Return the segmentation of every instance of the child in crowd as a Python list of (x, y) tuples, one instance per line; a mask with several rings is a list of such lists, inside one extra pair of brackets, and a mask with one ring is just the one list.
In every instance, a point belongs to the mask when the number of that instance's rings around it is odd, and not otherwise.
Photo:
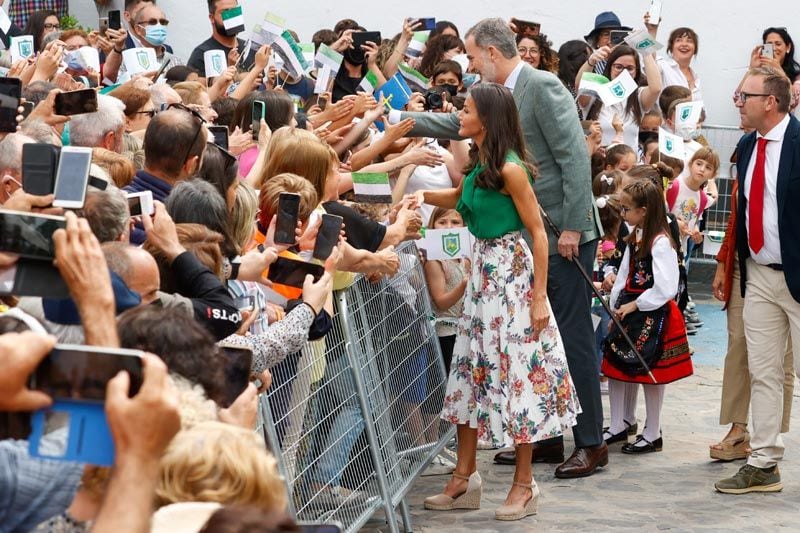
[[(689, 173), (687, 177), (680, 176), (673, 181), (667, 192), (667, 203), (669, 211), (677, 217), (681, 231), (681, 249), (686, 256), (690, 238), (697, 245), (703, 240), (703, 236), (698, 227), (698, 222), (704, 211), (714, 203), (716, 198), (704, 190), (705, 185), (716, 176), (720, 165), (719, 157), (713, 149), (707, 148), (700, 148), (692, 157), (689, 163)], [(688, 255), (686, 259), (688, 264)]]
[[(634, 228), (629, 236), (618, 275), (611, 292), (611, 302), (629, 337), (642, 341), (637, 343), (641, 355), (658, 383), (654, 384), (645, 367), (634, 354), (616, 326), (612, 325), (604, 347), (603, 373), (610, 378), (609, 389), (611, 424), (604, 432), (605, 443), (625, 441), (622, 452), (632, 454), (660, 451), (663, 445), (660, 418), (666, 384), (690, 375), (693, 371), (683, 318), (674, 300), (679, 288), (679, 272), (676, 245), (671, 237), (661, 188), (650, 180), (641, 179), (627, 185), (623, 190), (620, 200), (623, 217)], [(625, 419), (626, 397), (630, 397), (628, 388), (636, 389), (638, 383), (644, 384), (647, 416), (644, 429), (632, 444), (627, 442), (628, 430), (634, 422)]]
[[(673, 182), (675, 178), (683, 173), (685, 166), (683, 159), (676, 158), (659, 153), (656, 153), (656, 160), (659, 161), (671, 169), (671, 177), (664, 179), (663, 186), (665, 190), (669, 188)], [(657, 161), (653, 161), (654, 164)]]
[[(465, 291), (468, 283), (469, 259), (436, 261), (426, 261), (424, 266), (425, 276), (434, 306), (434, 310), (436, 317), (436, 329), (440, 344), (446, 370), (449, 376), (451, 362), (456, 336), (456, 325), (462, 311)], [(439, 207), (433, 211), (427, 227), (435, 229), (463, 228), (464, 224), (461, 215), (454, 209), (447, 209)]]
[(636, 165), (637, 159), (636, 152), (629, 146), (625, 144), (617, 144), (609, 146), (606, 150), (606, 157), (604, 170), (609, 171), (619, 171), (624, 172)]

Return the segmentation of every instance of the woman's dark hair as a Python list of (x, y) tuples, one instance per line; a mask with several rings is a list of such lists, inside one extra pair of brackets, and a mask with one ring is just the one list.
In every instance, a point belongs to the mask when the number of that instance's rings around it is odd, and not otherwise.
[(300, 532), (300, 529), (290, 516), (280, 512), (266, 512), (262, 509), (238, 505), (221, 507), (212, 515), (200, 531), (200, 533), (281, 533)]
[(533, 36), (522, 34), (516, 34), (515, 41), (518, 46), (523, 39), (529, 39), (535, 42), (539, 50), (540, 58), (540, 63), (538, 69), (556, 74), (559, 72), (559, 56), (552, 47), (552, 43), (545, 34), (540, 34)]
[(189, 76), (192, 74), (200, 74), (194, 69), (185, 65), (179, 65), (168, 69), (165, 75), (166, 82), (171, 86), (188, 80)]
[(193, 179), (188, 181), (182, 181), (175, 186), (166, 201), (166, 209), (176, 224), (185, 223), (191, 223), (200, 224), (224, 237), (220, 247), (224, 256), (235, 257), (239, 252), (238, 247), (232, 235), (229, 211), (224, 196), (219, 193), (214, 185), (201, 179)]
[(452, 29), (456, 33), (456, 37), (460, 37), (460, 33), (456, 25), (450, 21), (442, 20), (438, 20), (435, 25), (435, 29), (430, 32), (429, 36), (429, 40), (441, 35), (444, 31), (448, 29)]
[(216, 125), (227, 126), (231, 134), (234, 130), (236, 125), (234, 119), (236, 108), (238, 103), (237, 99), (230, 97), (222, 97), (213, 101), (211, 104), (212, 109), (217, 113)]
[(189, 314), (152, 305), (146, 305), (130, 309), (120, 315), (117, 324), (121, 347), (142, 350), (156, 355), (164, 361), (169, 371), (182, 376), (191, 382), (201, 385), (209, 398), (219, 403), (225, 396), (225, 377), (223, 364), (216, 347), (214, 337), (197, 321)]
[(670, 34), (668, 39), (667, 50), (671, 55), (676, 39), (687, 37), (693, 41), (695, 47), (694, 56), (697, 56), (699, 49), (699, 38), (696, 32), (690, 28), (686, 27), (680, 27), (673, 30)]
[(800, 74), (800, 64), (795, 60), (794, 55), (795, 50), (793, 41), (785, 28), (779, 27), (770, 27), (765, 30), (762, 35), (762, 42), (766, 43), (768, 35), (773, 33), (779, 35), (786, 45), (787, 50), (781, 65), (785, 73), (792, 84)]
[(237, 181), (238, 169), (238, 161), (213, 143), (209, 143), (205, 152), (201, 166), (196, 177), (205, 181), (213, 185), (222, 197), (227, 200), (227, 193), (231, 186)]
[(579, 40), (572, 40), (562, 44), (558, 51), (558, 77), (567, 88), (574, 92), (576, 76), (581, 67), (586, 61), (590, 54), (589, 47), (585, 41)]
[[(658, 235), (664, 234), (669, 240), (674, 249), (676, 245), (672, 239), (667, 219), (663, 189), (659, 187), (650, 180), (637, 180), (626, 186), (623, 190), (624, 194), (628, 195), (635, 207), (646, 209), (646, 214), (640, 229), (642, 229), (642, 244), (634, 255), (639, 258), (647, 257), (651, 253), (653, 242)], [(632, 231), (629, 236), (625, 239), (628, 244), (635, 244), (637, 231)]]
[[(639, 87), (643, 82), (641, 66), (638, 53), (632, 48), (624, 43), (615, 47), (609, 55), (602, 75), (609, 79), (613, 78), (611, 72), (614, 64), (619, 57), (630, 56), (634, 58), (636, 71), (632, 77)], [(639, 88), (628, 97), (624, 113), (632, 115), (637, 125), (641, 123), (643, 112), (639, 100)], [(604, 103), (599, 98), (591, 107), (587, 118), (591, 120), (597, 120)]]
[(291, 124), (294, 113), (294, 102), (288, 94), (282, 91), (267, 90), (267, 91), (252, 92), (240, 101), (237, 105), (233, 121), (234, 126), (238, 125), (244, 133), (251, 131), (252, 123), (252, 107), (254, 101), (260, 101), (265, 103), (266, 112), (265, 116), (265, 120), (271, 131), (275, 132), (280, 128)]
[(469, 93), (475, 105), (475, 111), (486, 132), (480, 148), (474, 143), (470, 151), (470, 160), (465, 170), (465, 174), (480, 166), (484, 169), (476, 177), (475, 182), (477, 186), (486, 189), (499, 190), (504, 187), (502, 169), (510, 152), (515, 152), (531, 177), (535, 179), (537, 175), (537, 169), (530, 161), (520, 123), (517, 108), (511, 92), (502, 85), (495, 83), (480, 83), (471, 88)]
[(458, 37), (447, 34), (448, 35), (441, 35), (433, 39), (429, 39), (421, 60), (419, 71), (426, 77), (431, 77), (435, 66), (444, 59), (445, 54), (450, 50), (454, 48), (459, 48), (464, 52), (464, 42)]
[(57, 13), (53, 10), (40, 10), (34, 12), (30, 15), (24, 28), (22, 31), (22, 35), (29, 35), (33, 36), (34, 43), (34, 50), (37, 52), (43, 51), (41, 49), (45, 22), (48, 17), (52, 16), (58, 18)]

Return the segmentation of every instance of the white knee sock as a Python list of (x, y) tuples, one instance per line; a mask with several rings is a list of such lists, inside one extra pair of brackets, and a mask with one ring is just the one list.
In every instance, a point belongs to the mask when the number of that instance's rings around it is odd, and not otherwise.
[(609, 392), (610, 414), (610, 421), (609, 432), (613, 435), (621, 432), (626, 429), (624, 418), (625, 396), (627, 383), (609, 378), (608, 382)]
[(660, 418), (665, 392), (665, 385), (651, 385), (643, 384), (646, 406), (646, 421), (645, 428), (642, 434), (647, 441), (653, 442), (661, 436), (661, 431)]
[(635, 383), (625, 383), (626, 387), (625, 394), (624, 419), (631, 425), (636, 424), (636, 412), (639, 384)]

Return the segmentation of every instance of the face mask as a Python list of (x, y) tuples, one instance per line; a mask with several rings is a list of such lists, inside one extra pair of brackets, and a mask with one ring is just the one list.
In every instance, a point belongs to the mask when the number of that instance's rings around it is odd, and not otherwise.
[(160, 46), (166, 41), (167, 37), (167, 31), (166, 27), (160, 24), (153, 25), (147, 26), (144, 38), (148, 43), (154, 46)]
[(480, 81), (480, 74), (468, 73), (463, 76), (463, 85), (465, 89), (466, 89), (474, 85)]
[(457, 95), (458, 91), (458, 86), (450, 84), (441, 84), (436, 86), (438, 89), (442, 89), (447, 91), (450, 95), (451, 97), (455, 97)]
[(361, 50), (357, 50), (350, 48), (345, 50), (343, 54), (345, 60), (352, 64), (357, 66), (364, 64), (366, 60), (364, 52)]
[(84, 72), (86, 68), (81, 55), (80, 51), (76, 50), (71, 52), (66, 56), (65, 60), (68, 68), (76, 72)]
[(680, 136), (685, 140), (690, 140), (696, 139), (699, 135), (699, 131), (696, 126), (684, 125), (676, 128), (676, 134)]
[(651, 140), (658, 140), (658, 133), (649, 131), (640, 131), (638, 135), (639, 142), (642, 146)]

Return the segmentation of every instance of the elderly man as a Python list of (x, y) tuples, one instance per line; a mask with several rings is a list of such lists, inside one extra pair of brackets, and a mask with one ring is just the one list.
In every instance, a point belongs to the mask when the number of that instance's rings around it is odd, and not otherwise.
[(0, 205), (5, 204), (13, 193), (22, 187), (22, 153), (24, 144), (37, 142), (35, 140), (25, 135), (18, 133), (14, 133), (6, 136), (0, 143)]
[(98, 108), (96, 112), (75, 115), (68, 124), (70, 144), (74, 146), (91, 147), (101, 147), (120, 154), (123, 150), (123, 136), (125, 128), (125, 105), (119, 100), (113, 97), (105, 95), (97, 95)]
[[(590, 290), (572, 261), (578, 260), (586, 271), (591, 271), (599, 233), (591, 186), (590, 162), (581, 126), (574, 110), (574, 99), (555, 75), (533, 68), (520, 60), (512, 31), (503, 19), (484, 19), (467, 32), (465, 44), (471, 70), (479, 72), (483, 80), (503, 84), (512, 91), (518, 109), (527, 147), (539, 167), (539, 176), (534, 185), (539, 202), (562, 232), (557, 239), (548, 226), (549, 251), (548, 296), (563, 339), (569, 367), (582, 408), (574, 433), (576, 448), (571, 457), (556, 469), (556, 476), (562, 478), (582, 477), (593, 474), (597, 467), (608, 464), (608, 450), (602, 438), (602, 408), (598, 376), (599, 370), (593, 339)], [(389, 118), (392, 123), (411, 116), (417, 123), (408, 136), (458, 139), (459, 120), (456, 114), (426, 113), (401, 113), (392, 111)], [(560, 462), (564, 460), (563, 438), (539, 442), (534, 446), (533, 462)], [(515, 452), (500, 452), (494, 460), (502, 464), (514, 464)]]
[[(746, 464), (732, 477), (717, 482), (714, 487), (720, 492), (734, 494), (781, 491), (782, 485), (778, 462), (783, 458), (784, 446), (780, 435), (783, 410), (784, 355), (790, 332), (793, 353), (798, 355), (800, 348), (800, 247), (796, 238), (800, 230), (800, 212), (795, 207), (800, 201), (800, 123), (789, 112), (791, 97), (791, 83), (781, 71), (762, 67), (749, 70), (736, 99), (743, 128), (754, 130), (740, 140), (737, 148), (738, 204), (741, 215), (737, 218), (736, 241), (741, 277), (741, 289), (744, 300), (743, 316), (750, 376), (752, 418), (751, 453)], [(800, 357), (795, 357), (795, 370), (800, 372)]]

